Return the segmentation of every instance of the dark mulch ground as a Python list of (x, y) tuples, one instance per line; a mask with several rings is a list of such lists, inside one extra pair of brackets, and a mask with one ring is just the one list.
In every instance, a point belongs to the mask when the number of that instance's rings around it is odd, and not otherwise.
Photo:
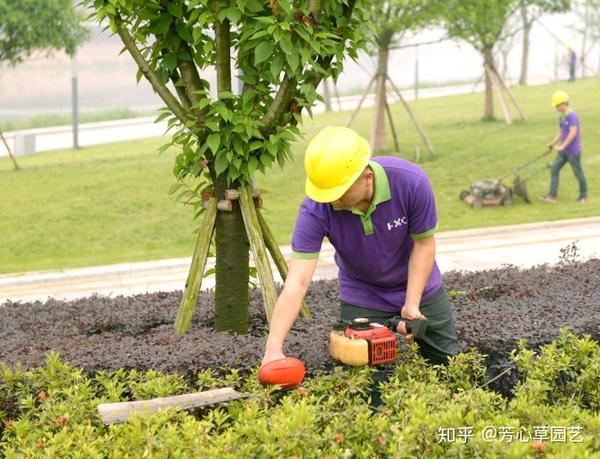
[[(92, 372), (102, 369), (133, 368), (178, 372), (188, 375), (202, 369), (229, 366), (245, 369), (260, 364), (266, 338), (267, 326), (259, 291), (252, 292), (250, 334), (241, 336), (212, 330), (213, 300), (211, 292), (202, 292), (190, 332), (183, 336), (175, 336), (173, 324), (182, 292), (149, 294), (114, 298), (94, 297), (68, 302), (52, 300), (30, 303), (7, 303), (0, 307), (0, 359), (11, 365), (20, 362), (26, 367), (40, 366), (49, 350), (58, 351), (65, 361)], [(523, 270), (508, 266), (502, 269), (479, 272), (450, 272), (444, 276), (446, 288), (454, 298), (457, 330), (463, 351), (473, 347), (488, 355), (490, 378), (511, 365), (509, 354), (520, 338), (527, 338), (533, 347), (557, 338), (560, 326), (568, 326), (577, 334), (588, 333), (600, 342), (600, 259), (578, 263), (539, 267)], [(333, 367), (328, 352), (328, 337), (332, 323), (338, 312), (338, 289), (335, 281), (318, 281), (313, 283), (306, 300), (313, 314), (313, 321), (301, 319), (297, 321), (287, 341), (285, 353), (303, 358), (310, 374)], [(495, 381), (494, 387), (506, 393), (517, 376), (513, 373)]]

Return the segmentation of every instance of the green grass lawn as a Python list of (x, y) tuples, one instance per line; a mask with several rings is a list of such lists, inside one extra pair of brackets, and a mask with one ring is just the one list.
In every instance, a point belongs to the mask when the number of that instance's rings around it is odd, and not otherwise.
[[(530, 120), (507, 125), (502, 122), (482, 122), (483, 94), (473, 94), (423, 100), (410, 103), (437, 151), (433, 158), (427, 153), (403, 108), (398, 103), (392, 106), (401, 145), (398, 155), (415, 160), (415, 146), (420, 146), (423, 166), (432, 181), (437, 198), (441, 231), (600, 215), (600, 105), (600, 79), (592, 79), (570, 84), (515, 88), (514, 93), (527, 112)], [(0, 236), (0, 273), (20, 272), (187, 256), (191, 255), (194, 243), (192, 211), (175, 202), (166, 192), (173, 181), (171, 173), (174, 150), (158, 155), (156, 150), (165, 140), (152, 139), (92, 147), (74, 151), (69, 150), (18, 158), (23, 170), (14, 173), (9, 158), (0, 158)], [(587, 205), (576, 205), (577, 189), (576, 181), (568, 165), (561, 172), (560, 203), (554, 206), (537, 202), (528, 205), (518, 198), (514, 206), (472, 210), (458, 199), (459, 192), (475, 180), (499, 175), (543, 152), (556, 129), (557, 115), (549, 102), (552, 91), (566, 87), (582, 121), (584, 153), (583, 162), (588, 181), (590, 201)], [(269, 191), (264, 197), (265, 215), (280, 243), (288, 245), (298, 206), (303, 196), (303, 154), (306, 144), (305, 139), (295, 145), (295, 160), (282, 170), (276, 166), (269, 175), (257, 177), (258, 186)], [(346, 123), (349, 112), (323, 114), (305, 122), (306, 139), (310, 139), (322, 126)], [(530, 196), (535, 197), (548, 191), (549, 171), (529, 181)], [(360, 134), (369, 137), (372, 110), (364, 109), (352, 125)]]

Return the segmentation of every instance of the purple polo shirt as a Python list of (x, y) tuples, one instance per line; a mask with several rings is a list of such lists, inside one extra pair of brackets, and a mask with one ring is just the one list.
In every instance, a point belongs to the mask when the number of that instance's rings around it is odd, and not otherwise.
[(559, 124), (561, 133), (560, 136), (560, 141), (563, 142), (568, 135), (570, 127), (574, 126), (577, 127), (577, 132), (575, 137), (571, 143), (562, 151), (565, 155), (577, 155), (582, 153), (581, 144), (581, 130), (578, 116), (574, 110), (570, 110), (565, 116), (559, 116)]
[[(323, 239), (327, 237), (335, 249), (335, 260), (339, 270), (340, 300), (358, 306), (388, 312), (398, 312), (404, 304), (406, 294), (409, 258), (413, 247), (413, 239), (429, 237), (435, 233), (437, 226), (437, 215), (434, 196), (430, 182), (424, 172), (417, 166), (403, 159), (383, 156), (372, 158), (369, 164), (374, 173), (375, 190), (370, 208), (364, 213), (357, 209), (336, 211), (330, 203), (318, 203), (306, 197), (300, 207), (292, 240), (293, 258), (318, 258)], [(422, 300), (429, 298), (441, 288), (443, 281), (438, 267), (435, 263), (423, 293)]]

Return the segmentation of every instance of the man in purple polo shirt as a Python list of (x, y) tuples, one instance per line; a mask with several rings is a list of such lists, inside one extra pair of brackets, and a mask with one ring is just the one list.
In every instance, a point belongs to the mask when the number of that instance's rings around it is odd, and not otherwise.
[(559, 119), (559, 129), (552, 140), (548, 145), (549, 148), (556, 148), (558, 152), (557, 156), (551, 170), (551, 181), (549, 194), (540, 198), (541, 201), (553, 204), (557, 202), (559, 182), (559, 172), (568, 161), (579, 183), (579, 195), (576, 202), (583, 203), (587, 203), (587, 182), (582, 168), (581, 159), (582, 152), (581, 143), (581, 132), (579, 119), (577, 113), (570, 107), (568, 94), (563, 91), (556, 91), (552, 97), (552, 104), (560, 114)]
[(342, 320), (364, 317), (382, 324), (397, 316), (404, 320), (397, 320), (397, 331), (408, 337), (405, 320), (427, 319), (426, 335), (417, 340), (422, 356), (434, 363), (445, 363), (448, 357), (459, 352), (450, 301), (442, 285), (441, 274), (435, 262), (435, 233), (438, 221), (434, 197), (429, 180), (421, 169), (408, 161), (395, 157), (377, 157), (370, 159), (369, 143), (350, 129), (343, 127), (326, 127), (314, 138), (307, 148), (305, 159), (307, 178), (305, 189), (307, 196), (301, 205), (292, 239), (293, 258), (285, 284), (272, 316), (263, 364), (283, 357), (283, 343), (297, 315), (315, 269), (323, 239), (327, 237), (336, 250), (335, 261), (339, 268), (339, 282)]

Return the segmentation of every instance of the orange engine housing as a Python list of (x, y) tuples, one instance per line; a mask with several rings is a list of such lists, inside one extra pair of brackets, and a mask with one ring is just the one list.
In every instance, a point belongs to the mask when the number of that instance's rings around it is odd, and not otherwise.
[(366, 325), (359, 328), (348, 326), (344, 329), (344, 336), (351, 339), (363, 339), (367, 341), (368, 345), (368, 361), (369, 365), (375, 365), (387, 363), (395, 361), (396, 357), (396, 338), (392, 332), (385, 326), (375, 323), (369, 323), (366, 329)]

